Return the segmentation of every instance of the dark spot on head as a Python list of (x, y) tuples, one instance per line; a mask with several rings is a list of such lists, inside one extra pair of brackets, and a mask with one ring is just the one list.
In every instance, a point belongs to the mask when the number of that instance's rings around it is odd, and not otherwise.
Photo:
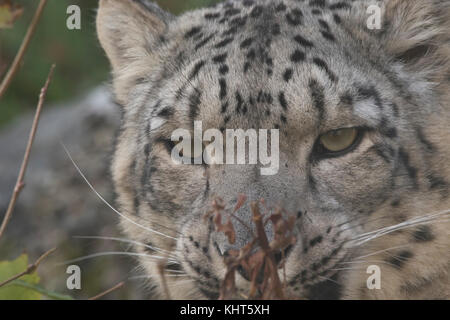
[(322, 29), (321, 33), (324, 38), (330, 41), (335, 41), (335, 37), (329, 32), (327, 31), (323, 31)]
[(255, 6), (252, 10), (250, 14), (251, 17), (255, 18), (259, 17), (262, 13), (263, 11), (263, 7), (261, 6)]
[(195, 90), (189, 97), (189, 115), (191, 119), (192, 120), (193, 120), (198, 116), (199, 110), (199, 106), (201, 102), (200, 97), (201, 99), (201, 93), (199, 90)]
[(307, 48), (313, 47), (313, 43), (310, 41), (306, 39), (300, 35), (298, 35), (294, 37), (294, 40), (299, 44), (304, 47), (309, 47)]
[(227, 38), (223, 40), (215, 45), (215, 48), (220, 48), (224, 47), (233, 41), (235, 39), (232, 37), (228, 38)]
[(333, 14), (333, 18), (336, 24), (340, 24), (342, 21), (339, 15), (337, 14)]
[(299, 50), (295, 50), (293, 54), (291, 56), (291, 61), (297, 63), (305, 60), (305, 53)]
[(227, 84), (225, 79), (224, 78), (220, 78), (219, 80), (220, 92), (220, 99), (224, 99), (227, 95)]
[(216, 35), (213, 34), (209, 35), (209, 36), (205, 38), (196, 45), (195, 50), (198, 50), (207, 44), (210, 40), (214, 38), (214, 36)]
[(414, 241), (419, 242), (427, 242), (432, 241), (436, 238), (435, 237), (432, 232), (430, 227), (426, 225), (421, 225), (423, 226), (420, 226), (414, 231), (413, 236)]
[(300, 9), (293, 9), (291, 12), (286, 14), (286, 18), (289, 25), (293, 26), (297, 26), (301, 24), (302, 22), (303, 13), (302, 12)]
[(365, 87), (363, 86), (357, 86), (357, 91), (358, 99), (362, 100), (367, 99), (374, 99), (375, 103), (379, 108), (383, 107), (380, 95), (376, 88), (372, 86)]
[(227, 9), (224, 14), (225, 17), (231, 17), (236, 15), (240, 13), (241, 12), (240, 9), (234, 8), (229, 8), (231, 9)]
[(330, 9), (333, 10), (350, 9), (351, 9), (351, 5), (347, 3), (343, 2), (337, 2), (339, 3), (335, 3), (329, 6)]
[(227, 57), (227, 53), (223, 53), (225, 54), (221, 54), (214, 57), (213, 60), (214, 63), (221, 63), (225, 62), (225, 61)]
[(313, 6), (323, 8), (325, 7), (325, 0), (311, 0), (309, 3), (310, 6)]
[(245, 17), (237, 17), (235, 18), (229, 22), (229, 25), (236, 27), (243, 27), (247, 22), (247, 18)]
[(325, 112), (325, 99), (324, 90), (322, 86), (314, 79), (312, 79), (309, 84), (309, 87), (312, 100), (314, 106), (317, 110), (319, 114), (319, 120), (323, 120)]
[(337, 78), (333, 72), (331, 72), (326, 62), (319, 58), (313, 58), (313, 63), (320, 68), (324, 70), (327, 74), (331, 81), (335, 82), (337, 79)]
[(256, 56), (256, 53), (254, 49), (253, 49), (249, 50), (249, 51), (246, 56), (248, 58), (246, 59), (253, 60), (254, 60)]
[(219, 70), (219, 72), (223, 75), (227, 74), (229, 71), (229, 67), (226, 65), (222, 65)]
[(318, 21), (321, 27), (325, 29), (327, 30), (325, 31), (330, 31), (330, 29), (328, 24), (325, 20), (321, 19), (318, 20)]
[(293, 70), (290, 68), (286, 69), (286, 70), (283, 76), (284, 80), (287, 82), (291, 79), (293, 74)]
[(220, 13), (208, 13), (204, 15), (205, 19), (209, 20), (213, 20), (218, 18), (220, 17)]
[(194, 27), (189, 30), (185, 35), (186, 40), (187, 39), (190, 38), (194, 36), (201, 31), (201, 27), (197, 26), (198, 27)]
[(221, 107), (221, 113), (225, 113), (227, 111), (228, 105), (228, 101), (224, 103), (223, 103)]
[(413, 257), (413, 253), (410, 251), (404, 250), (393, 256), (387, 259), (387, 262), (397, 269), (401, 269), (405, 264), (405, 263)]
[(276, 36), (281, 34), (281, 28), (279, 24), (274, 24), (272, 28), (272, 33), (275, 37)]
[(253, 42), (253, 38), (248, 38), (246, 39), (242, 42), (240, 46), (241, 48), (245, 48), (249, 47), (252, 43)]
[(283, 110), (287, 110), (288, 106), (288, 104), (286, 100), (284, 92), (280, 92), (279, 96), (279, 100), (280, 104), (283, 109)]
[(205, 64), (205, 62), (206, 61), (202, 60), (198, 62), (197, 62), (195, 66), (189, 77), (190, 80), (194, 79), (198, 74), (201, 69), (202, 69)]
[(323, 239), (323, 237), (319, 235), (319, 236), (316, 237), (311, 240), (310, 239), (309, 245), (310, 247), (314, 247), (316, 245), (321, 243)]

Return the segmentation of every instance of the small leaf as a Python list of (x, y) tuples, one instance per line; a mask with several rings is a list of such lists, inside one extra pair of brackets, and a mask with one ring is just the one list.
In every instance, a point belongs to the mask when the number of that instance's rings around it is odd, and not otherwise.
[[(5, 285), (0, 288), (0, 300), (38, 300), (42, 298), (42, 294), (33, 290), (15, 285), (12, 281), (11, 283)], [(28, 256), (25, 254), (23, 254), (15, 260), (11, 261), (0, 261), (0, 282), (4, 281), (15, 275), (20, 273), (26, 270), (28, 265)], [(40, 279), (36, 272), (23, 276), (19, 278), (19, 279), (29, 284), (34, 285), (39, 283)]]
[(74, 298), (68, 295), (66, 295), (50, 291), (38, 285), (29, 283), (19, 279), (12, 281), (11, 285), (13, 285), (22, 287), (35, 291), (44, 295), (48, 298), (55, 300), (74, 300)]

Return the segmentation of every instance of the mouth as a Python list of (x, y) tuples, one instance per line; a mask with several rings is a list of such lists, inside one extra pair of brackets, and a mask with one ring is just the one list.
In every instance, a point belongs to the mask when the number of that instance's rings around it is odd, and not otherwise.
[[(305, 287), (305, 293), (298, 298), (308, 300), (338, 300), (342, 298), (343, 287), (339, 282), (340, 273), (337, 273), (332, 276), (316, 284)], [(213, 289), (210, 289), (199, 287), (200, 292), (209, 300), (217, 300), (220, 296), (220, 292)], [(263, 275), (262, 277), (256, 281), (262, 281)]]

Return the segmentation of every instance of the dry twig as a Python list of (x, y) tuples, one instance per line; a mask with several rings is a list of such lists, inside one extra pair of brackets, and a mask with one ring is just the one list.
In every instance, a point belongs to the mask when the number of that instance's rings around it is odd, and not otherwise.
[(32, 264), (28, 265), (27, 269), (20, 273), (15, 275), (0, 283), (0, 287), (1, 287), (25, 275), (33, 273), (39, 266), (42, 261), (48, 256), (56, 250), (56, 248), (54, 248), (49, 250), (42, 255)]
[(0, 228), (0, 239), (3, 234), (10, 219), (15, 206), (16, 202), (21, 191), (25, 186), (24, 182), (24, 178), (26, 171), (28, 163), (31, 150), (38, 125), (41, 112), (45, 99), (48, 88), (54, 71), (55, 65), (52, 65), (46, 81), (44, 86), (41, 90), (38, 103), (35, 114), (27, 145), (25, 153), (20, 170), (14, 190), (14, 191), (9, 204), (1, 225)]
[[(225, 276), (220, 289), (220, 295), (219, 299), (230, 299), (236, 297), (235, 273), (239, 268), (249, 275), (250, 283), (249, 299), (286, 299), (290, 297), (286, 292), (286, 286), (281, 281), (278, 274), (278, 269), (284, 266), (285, 258), (284, 253), (287, 248), (295, 243), (295, 238), (293, 235), (293, 230), (295, 222), (295, 216), (291, 216), (283, 217), (281, 209), (272, 214), (265, 220), (259, 209), (259, 203), (253, 202), (250, 205), (256, 232), (250, 242), (238, 250), (230, 250), (224, 258), (224, 262), (227, 268)], [(229, 242), (233, 243), (235, 239), (235, 233), (233, 225), (229, 218), (237, 218), (235, 212), (245, 203), (245, 197), (241, 196), (233, 212), (229, 214), (227, 223), (222, 224), (222, 214), (225, 209), (223, 202), (220, 198), (213, 201), (213, 209), (205, 215), (205, 220), (212, 216), (212, 220), (215, 225), (216, 232), (223, 232), (227, 237)], [(274, 238), (270, 243), (267, 237), (264, 227), (269, 221), (273, 224)], [(275, 254), (281, 253), (282, 261), (277, 261)], [(239, 218), (238, 222), (243, 223)], [(250, 230), (250, 226), (245, 226)], [(264, 201), (260, 202), (264, 205)]]
[(171, 300), (171, 296), (170, 291), (168, 286), (166, 277), (165, 275), (166, 261), (159, 263), (157, 267), (158, 267), (158, 271), (162, 282), (162, 286), (165, 293), (166, 297), (167, 300)]
[(110, 293), (122, 287), (125, 283), (125, 281), (122, 281), (113, 287), (95, 296), (88, 299), (89, 300), (97, 300)]
[(21, 63), (21, 62), (30, 42), (42, 14), (44, 8), (46, 4), (47, 0), (41, 0), (37, 8), (33, 18), (27, 30), (27, 32), (24, 38), (17, 54), (15, 57), (13, 62), (8, 72), (0, 85), (0, 99), (8, 88)]

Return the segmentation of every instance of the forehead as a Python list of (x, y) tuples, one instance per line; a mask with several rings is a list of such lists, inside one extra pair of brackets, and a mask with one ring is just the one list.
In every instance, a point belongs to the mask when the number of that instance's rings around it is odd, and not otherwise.
[[(313, 64), (321, 68), (332, 81), (336, 81), (336, 71), (330, 69), (326, 62), (334, 62), (338, 61), (342, 64), (349, 60), (359, 60), (350, 53), (355, 41), (348, 32), (341, 27), (342, 16), (349, 13), (346, 9), (351, 8), (351, 4), (338, 3), (338, 5), (325, 5), (325, 1), (294, 1), (260, 0), (258, 1), (232, 1), (223, 3), (211, 8), (191, 12), (181, 17), (172, 29), (172, 33), (179, 43), (185, 59), (190, 60), (199, 57), (211, 57), (215, 63), (230, 62), (235, 64), (242, 63), (241, 69), (243, 76), (250, 76), (255, 73), (259, 76), (266, 75), (271, 78), (275, 68), (286, 67), (289, 63), (293, 69), (296, 65)], [(286, 73), (284, 78), (289, 79), (293, 74)], [(361, 64), (364, 60), (356, 61)]]
[(205, 119), (213, 117), (212, 122), (217, 127), (244, 126), (261, 126), (280, 127), (289, 125), (287, 113), (298, 113), (296, 128), (300, 125), (306, 130), (338, 112), (346, 113), (336, 109), (349, 97), (356, 94), (355, 83), (362, 87), (372, 87), (367, 75), (371, 74), (373, 81), (377, 76), (377, 72), (363, 57), (350, 53), (354, 44), (341, 29), (341, 11), (347, 9), (346, 5), (327, 6), (321, 1), (234, 1), (221, 4), (215, 7), (189, 13), (181, 17), (171, 31), (182, 44), (178, 47), (177, 62), (182, 66), (184, 76), (176, 80), (179, 88), (177, 94), (186, 98), (185, 105), (192, 121), (196, 116)]

